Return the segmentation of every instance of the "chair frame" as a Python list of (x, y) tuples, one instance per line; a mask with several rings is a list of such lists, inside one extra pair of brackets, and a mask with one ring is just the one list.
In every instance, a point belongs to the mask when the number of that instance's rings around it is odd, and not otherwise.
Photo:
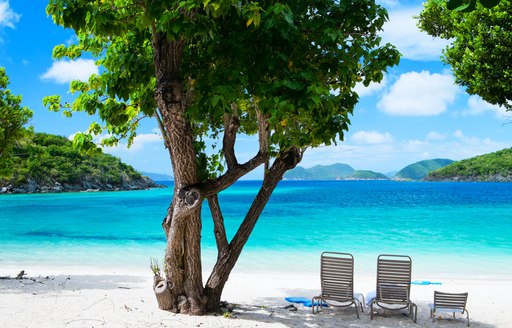
[[(401, 255), (382, 254), (378, 256), (377, 263), (376, 297), (370, 302), (370, 309), (371, 319), (373, 320), (374, 314), (373, 307), (375, 305), (388, 310), (397, 310), (408, 309), (409, 315), (416, 324), (417, 317), (417, 305), (410, 300), (411, 275), (412, 269), (412, 260), (409, 256)], [(398, 305), (400, 307), (394, 307)]]
[(430, 308), (430, 316), (434, 323), (436, 312), (444, 312), (453, 313), (453, 319), (455, 319), (455, 313), (460, 311), (461, 315), (466, 314), (467, 324), (468, 328), (470, 326), (470, 322), (469, 313), (466, 308), (468, 293), (445, 293), (447, 292), (434, 291), (434, 304), (429, 304)]
[[(332, 252), (323, 252), (321, 255), (321, 294), (312, 298), (312, 313), (315, 314), (315, 303), (317, 314), (324, 303), (336, 307), (347, 307), (354, 304), (358, 320), (359, 318), (359, 309), (364, 313), (364, 296), (361, 294), (354, 294), (353, 284), (354, 272), (354, 259), (352, 255), (348, 253)], [(342, 303), (341, 305), (329, 303), (326, 301), (332, 301)], [(357, 297), (362, 297), (362, 303)]]

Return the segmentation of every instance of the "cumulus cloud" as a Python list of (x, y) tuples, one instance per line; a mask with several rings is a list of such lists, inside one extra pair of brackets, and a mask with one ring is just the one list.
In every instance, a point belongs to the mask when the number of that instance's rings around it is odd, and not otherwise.
[(72, 61), (66, 61), (66, 60), (54, 62), (47, 72), (41, 76), (42, 79), (51, 81), (62, 84), (68, 83), (75, 80), (87, 81), (92, 74), (98, 74), (98, 68), (95, 64), (93, 60), (87, 59), (79, 59)]
[(374, 94), (379, 91), (383, 89), (387, 84), (388, 80), (386, 76), (384, 76), (383, 80), (379, 83), (373, 83), (375, 82), (370, 83), (368, 87), (366, 87), (361, 83), (357, 83), (354, 89), (354, 90), (359, 96), (360, 97), (368, 96)]
[(18, 23), (20, 19), (21, 15), (20, 15), (16, 13), (10, 8), (9, 3), (8, 1), (4, 1), (0, 0), (0, 26), (4, 26), (12, 28), (14, 28), (16, 23)]
[(388, 42), (396, 46), (405, 59), (421, 61), (428, 61), (439, 60), (443, 49), (449, 44), (449, 41), (437, 38), (433, 38), (426, 33), (421, 31), (416, 25), (417, 21), (413, 16), (418, 16), (423, 7), (413, 7), (408, 9), (393, 10), (389, 12), (389, 20), (383, 27), (384, 31), (382, 35), (383, 42)]
[(402, 74), (386, 94), (382, 97), (377, 106), (381, 110), (391, 115), (402, 116), (436, 116), (446, 111), (448, 105), (454, 102), (456, 95), (460, 89), (454, 84), (454, 80), (451, 75), (445, 74), (431, 73), (426, 70), (421, 72), (410, 72)]
[(356, 131), (352, 136), (350, 140), (358, 144), (381, 144), (388, 143), (392, 142), (393, 138), (391, 134), (387, 133), (381, 133), (377, 131), (374, 130), (370, 131)]
[(146, 149), (148, 147), (156, 146), (163, 147), (163, 140), (161, 134), (154, 132), (156, 133), (138, 134), (134, 139), (132, 144), (129, 149), (126, 143), (122, 143), (117, 145), (113, 147), (105, 147), (104, 150), (105, 152), (113, 154), (124, 153), (136, 153)]
[(447, 135), (445, 134), (440, 133), (435, 131), (432, 131), (428, 133), (426, 138), (427, 140), (438, 141), (446, 139)]
[(482, 99), (481, 97), (472, 95), (468, 99), (468, 109), (462, 112), (463, 115), (471, 116), (475, 116), (480, 115), (487, 113), (493, 113), (497, 118), (506, 119), (510, 119), (512, 115), (512, 112), (507, 112), (505, 108), (500, 106), (490, 104)]
[[(134, 138), (132, 145), (128, 149), (127, 143), (119, 143), (118, 145), (110, 147), (103, 147), (103, 150), (107, 153), (113, 154), (128, 153), (136, 153), (145, 149), (149, 146), (154, 146), (163, 147), (163, 140), (161, 135), (158, 129), (154, 129), (153, 133), (139, 134)], [(102, 140), (110, 136), (108, 135), (99, 135), (93, 138), (93, 142), (100, 146)], [(76, 133), (69, 135), (68, 139), (72, 141)]]

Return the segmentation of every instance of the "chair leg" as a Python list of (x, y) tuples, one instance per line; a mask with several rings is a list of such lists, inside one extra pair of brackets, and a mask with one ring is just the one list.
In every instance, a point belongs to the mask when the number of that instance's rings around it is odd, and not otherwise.
[(373, 311), (373, 307), (374, 303), (373, 300), (370, 305), (370, 310), (371, 320), (373, 320), (374, 315)]
[(364, 313), (364, 309), (366, 304), (365, 301), (364, 295), (361, 294), (362, 299), (362, 303), (360, 303), (361, 305), (361, 312)]
[(417, 308), (416, 304), (412, 304), (411, 306), (411, 310), (414, 309), (413, 320), (414, 323), (418, 322), (417, 321)]
[(361, 318), (359, 316), (359, 312), (358, 305), (359, 307), (358, 302), (359, 302), (358, 300), (354, 300), (354, 307), (355, 305), (357, 319)]
[[(315, 302), (315, 297), (313, 297), (312, 300), (312, 314), (315, 314), (315, 304), (314, 300)], [(318, 309), (317, 307), (317, 311), (318, 313)]]
[(466, 311), (467, 319), (467, 325), (469, 328), (470, 324), (470, 321), (469, 314), (467, 310), (464, 311)]

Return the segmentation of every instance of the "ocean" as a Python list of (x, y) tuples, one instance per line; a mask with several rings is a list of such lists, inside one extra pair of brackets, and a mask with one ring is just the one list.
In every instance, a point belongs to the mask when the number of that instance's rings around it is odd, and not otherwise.
[[(355, 256), (356, 271), (371, 275), (374, 271), (378, 254), (405, 254), (413, 257), (413, 278), (426, 279), (430, 276), (507, 277), (512, 276), (512, 183), (443, 183), (376, 181), (281, 181), (261, 216), (237, 264), (236, 271), (318, 272), (320, 254), (324, 251), (348, 252)], [(139, 191), (9, 195), (0, 195), (0, 266), (22, 269), (26, 266), (43, 266), (130, 268), (149, 271), (150, 258), (163, 259), (165, 240), (161, 225), (171, 199), (172, 188)], [(239, 181), (232, 188), (221, 193), (219, 197), (229, 239), (233, 236), (261, 183), (257, 181)], [(203, 207), (202, 253), (204, 270), (211, 268), (216, 258), (216, 249), (211, 216), (206, 201)]]

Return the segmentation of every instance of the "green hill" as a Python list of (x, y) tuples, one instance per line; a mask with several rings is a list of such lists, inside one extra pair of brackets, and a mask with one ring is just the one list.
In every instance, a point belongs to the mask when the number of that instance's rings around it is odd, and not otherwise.
[(438, 169), (446, 166), (454, 162), (449, 159), (433, 159), (431, 160), (425, 160), (414, 163), (409, 165), (402, 169), (395, 175), (394, 180), (420, 180), (427, 176), (431, 172)]
[(297, 167), (289, 171), (284, 175), (284, 179), (289, 180), (339, 180), (347, 178), (350, 175), (356, 171), (350, 166), (346, 164), (336, 163), (338, 164), (326, 165), (328, 166), (319, 165), (306, 169), (302, 167)]
[(359, 180), (389, 180), (389, 178), (385, 175), (381, 173), (376, 172), (367, 170), (356, 170), (356, 171), (346, 178), (346, 179)]
[(140, 174), (132, 167), (123, 163), (116, 157), (106, 154), (99, 154), (91, 156), (83, 155), (77, 150), (72, 147), (72, 143), (67, 138), (43, 133), (35, 133), (29, 140), (20, 145), (15, 146), (12, 163), (0, 163), (8, 168), (0, 178), (0, 193), (52, 192), (95, 190), (125, 190), (144, 189), (157, 186), (154, 181)]
[(424, 179), (428, 181), (472, 181), (512, 182), (512, 147), (499, 151), (467, 159), (453, 163), (439, 170), (431, 173)]

